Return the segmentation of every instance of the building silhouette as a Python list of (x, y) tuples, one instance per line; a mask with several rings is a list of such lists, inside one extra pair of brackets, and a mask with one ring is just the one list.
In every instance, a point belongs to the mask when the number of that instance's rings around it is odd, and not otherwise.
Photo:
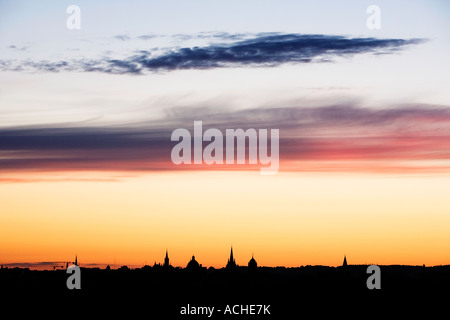
[(163, 267), (167, 268), (170, 267), (169, 259), (168, 254), (168, 252), (166, 248), (166, 253), (164, 261)]
[(191, 270), (195, 270), (200, 269), (201, 265), (195, 260), (195, 256), (193, 255), (191, 260), (188, 263), (186, 267), (186, 269)]
[(75, 266), (78, 266), (77, 255), (76, 255), (74, 263)]
[(344, 258), (343, 265), (341, 266), (346, 267), (347, 266), (347, 262), (346, 255), (344, 255)]
[(254, 258), (253, 254), (252, 253), (252, 257), (248, 263), (248, 269), (251, 270), (256, 270), (257, 268), (257, 263), (255, 259)]
[(231, 247), (230, 257), (227, 263), (226, 268), (228, 269), (232, 269), (237, 267), (235, 260), (233, 256), (233, 248)]

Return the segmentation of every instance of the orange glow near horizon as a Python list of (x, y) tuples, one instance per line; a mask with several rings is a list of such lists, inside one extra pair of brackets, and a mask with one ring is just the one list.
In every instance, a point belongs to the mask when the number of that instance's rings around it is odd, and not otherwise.
[[(167, 248), (172, 265), (185, 267), (193, 253), (201, 264), (218, 268), (225, 266), (232, 244), (237, 263), (245, 266), (253, 253), (260, 266), (341, 265), (345, 253), (350, 264), (388, 264), (435, 265), (450, 264), (450, 235), (448, 231), (450, 200), (447, 189), (450, 179), (448, 175), (402, 175), (347, 173), (309, 173), (281, 172), (274, 176), (262, 176), (257, 172), (183, 171), (165, 172), (134, 175), (115, 173), (113, 181), (93, 179), (104, 174), (87, 173), (76, 182), (62, 177), (59, 182), (43, 181), (28, 183), (0, 183), (0, 198), (3, 213), (0, 217), (0, 264), (45, 261), (72, 261), (76, 253), (81, 264), (86, 263), (125, 265), (141, 265), (162, 262)], [(33, 174), (27, 172), (26, 177), (32, 180)]]

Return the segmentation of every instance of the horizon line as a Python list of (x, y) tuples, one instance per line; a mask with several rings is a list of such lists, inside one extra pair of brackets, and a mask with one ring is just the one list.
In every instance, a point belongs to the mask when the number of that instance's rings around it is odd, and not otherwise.
[[(4, 269), (12, 269), (16, 268), (34, 270), (65, 270), (65, 265), (73, 265), (73, 262), (63, 261), (39, 261), (37, 262), (22, 262), (0, 263), (0, 266)], [(146, 267), (155, 268), (153, 267), (164, 268), (163, 263), (154, 263), (153, 265), (145, 264), (122, 264), (94, 263), (90, 262), (88, 263), (79, 263), (78, 266), (82, 268), (91, 269), (104, 267), (105, 269), (108, 265), (112, 270), (117, 270), (124, 266), (130, 269), (130, 270), (139, 269)], [(357, 263), (355, 264), (349, 264), (346, 266), (365, 266), (374, 265), (387, 267), (388, 266), (397, 266), (420, 267), (441, 267), (450, 266), (450, 264), (436, 264), (432, 265), (420, 264), (395, 264), (397, 263), (389, 264), (365, 263)], [(281, 268), (292, 269), (304, 267), (326, 267), (335, 268), (342, 267), (342, 264), (331, 265), (317, 264), (305, 264), (307, 265), (285, 266), (281, 265), (271, 266), (258, 266), (258, 268)], [(205, 269), (215, 269), (217, 270), (226, 269), (226, 263), (223, 267), (205, 266), (201, 267)], [(186, 269), (186, 266), (174, 265), (168, 264), (174, 269)], [(236, 267), (241, 268), (249, 268), (246, 264), (242, 265), (236, 264)]]

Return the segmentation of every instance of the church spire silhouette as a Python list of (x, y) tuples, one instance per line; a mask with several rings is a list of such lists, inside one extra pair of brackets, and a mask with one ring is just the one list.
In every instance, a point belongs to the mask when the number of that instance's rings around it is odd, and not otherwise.
[(341, 266), (346, 267), (347, 266), (347, 262), (346, 255), (344, 255), (344, 258), (343, 265)]
[(166, 253), (164, 261), (164, 265), (162, 266), (167, 267), (168, 267), (170, 266), (168, 254), (168, 250), (166, 248)]
[(77, 256), (76, 254), (74, 265), (78, 266), (77, 257)]
[(235, 260), (233, 256), (233, 248), (231, 247), (230, 257), (227, 263), (226, 268), (235, 268), (237, 266)]

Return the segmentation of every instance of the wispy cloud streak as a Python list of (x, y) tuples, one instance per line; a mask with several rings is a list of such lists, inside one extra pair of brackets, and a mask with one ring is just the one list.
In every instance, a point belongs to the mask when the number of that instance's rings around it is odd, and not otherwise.
[[(0, 130), (0, 169), (3, 173), (21, 170), (48, 171), (95, 170), (124, 171), (147, 171), (180, 169), (171, 163), (170, 152), (175, 143), (170, 141), (172, 130), (182, 127), (192, 131), (193, 120), (203, 120), (204, 130), (211, 127), (223, 130), (230, 128), (280, 128), (280, 170), (306, 171), (313, 167), (317, 170), (328, 171), (332, 170), (343, 171), (359, 170), (367, 163), (382, 163), (395, 169), (399, 162), (412, 164), (411, 168), (417, 169), (419, 164), (421, 171), (449, 170), (450, 166), (441, 163), (450, 160), (450, 107), (423, 105), (392, 107), (388, 109), (371, 109), (348, 105), (309, 108), (299, 107), (242, 110), (234, 112), (225, 111), (219, 112), (202, 108), (168, 109), (167, 116), (159, 120), (127, 126), (94, 128), (85, 127), (47, 128), (12, 128)], [(190, 165), (181, 169), (212, 169), (211, 167)], [(429, 164), (434, 161), (441, 162), (436, 168)], [(402, 167), (400, 171), (409, 171)]]
[[(287, 63), (295, 63), (328, 62), (332, 61), (337, 57), (350, 57), (354, 55), (367, 53), (374, 54), (390, 54), (411, 45), (421, 44), (425, 39), (388, 39), (366, 38), (353, 38), (340, 36), (324, 35), (282, 34), (277, 33), (259, 34), (251, 38), (242, 40), (242, 35), (216, 34), (214, 39), (224, 39), (223, 45), (216, 43), (202, 46), (171, 48), (163, 50), (148, 49), (144, 48), (126, 57), (106, 57), (95, 59), (81, 58), (77, 59), (53, 61), (49, 60), (0, 61), (0, 67), (4, 70), (20, 71), (25, 70), (43, 72), (79, 71), (88, 72), (98, 72), (120, 74), (139, 74), (151, 72), (192, 69), (205, 69), (235, 67), (272, 67)], [(122, 41), (129, 41), (130, 37), (123, 35), (118, 35), (113, 38)], [(154, 36), (141, 36), (140, 39), (147, 39)]]

